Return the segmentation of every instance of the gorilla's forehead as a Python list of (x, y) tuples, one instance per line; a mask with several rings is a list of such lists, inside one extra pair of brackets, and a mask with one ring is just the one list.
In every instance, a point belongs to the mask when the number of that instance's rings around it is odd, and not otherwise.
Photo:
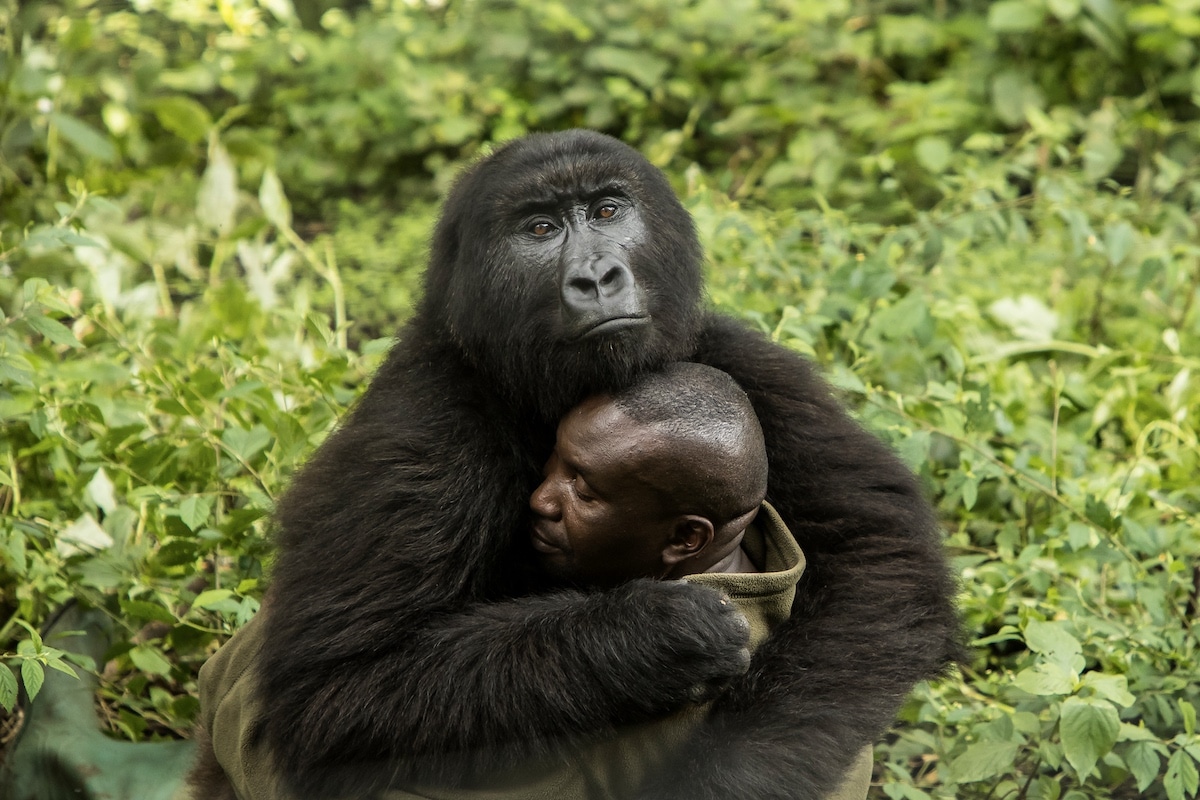
[(573, 202), (585, 202), (607, 194), (619, 194), (632, 197), (641, 196), (646, 176), (655, 169), (637, 152), (615, 139), (588, 131), (569, 131), (558, 134), (546, 134), (529, 137), (503, 148), (481, 164), (483, 184), (497, 189), (492, 196), (498, 203), (508, 206), (519, 204), (561, 205)]

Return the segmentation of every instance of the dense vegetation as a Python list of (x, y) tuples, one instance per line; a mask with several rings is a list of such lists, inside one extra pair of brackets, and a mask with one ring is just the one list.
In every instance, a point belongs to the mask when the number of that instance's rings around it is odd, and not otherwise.
[(0, 705), (12, 708), (19, 675), (32, 693), (60, 653), (32, 633), (59, 602), (76, 595), (110, 607), (129, 639), (114, 649), (102, 700), (115, 734), (135, 739), (186, 733), (195, 712), (195, 673), (207, 654), (255, 611), (270, 567), (269, 522), (273, 498), (359, 392), (413, 301), (436, 204), (456, 169), (492, 144), (530, 130), (586, 125), (622, 136), (667, 170), (697, 220), (708, 255), (711, 301), (819, 361), (867, 425), (894, 442), (936, 498), (962, 582), (961, 602), (974, 652), (960, 674), (916, 690), (878, 753), (878, 798), (1195, 798), (1199, 782), (1197, 597), (1200, 590), (1200, 310), (1200, 8), (1194, 0), (863, 0), (656, 0), (587, 4), (555, 0), (374, 0), (336, 9), (321, 0), (80, 0), (36, 3), (0, 0), (0, 599)]

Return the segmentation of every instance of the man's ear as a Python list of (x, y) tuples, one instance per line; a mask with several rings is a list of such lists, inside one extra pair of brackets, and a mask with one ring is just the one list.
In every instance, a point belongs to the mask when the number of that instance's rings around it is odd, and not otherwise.
[(674, 521), (670, 537), (662, 555), (663, 564), (673, 566), (703, 551), (713, 540), (715, 531), (712, 522), (706, 518), (698, 515), (682, 515)]

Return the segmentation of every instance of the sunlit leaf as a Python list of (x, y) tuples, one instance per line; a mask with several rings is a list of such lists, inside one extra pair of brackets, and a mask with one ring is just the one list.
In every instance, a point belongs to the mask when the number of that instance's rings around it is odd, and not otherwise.
[(1067, 695), (1073, 692), (1075, 688), (1075, 676), (1054, 663), (1042, 663), (1021, 671), (1016, 675), (1013, 682), (1018, 688), (1035, 695)]
[(248, 462), (271, 443), (272, 437), (269, 431), (263, 426), (259, 425), (248, 430), (241, 428), (229, 428), (222, 435), (222, 442), (236, 455), (241, 459)]
[(135, 667), (144, 672), (165, 676), (170, 674), (171, 665), (156, 648), (145, 645), (139, 645), (129, 650), (129, 656)]
[(197, 216), (201, 222), (219, 233), (226, 233), (232, 228), (237, 201), (237, 175), (232, 161), (224, 147), (214, 138), (209, 147), (209, 161), (201, 180), (197, 201)]
[(1044, 16), (1041, 4), (1030, 0), (1000, 0), (989, 4), (988, 9), (988, 24), (991, 29), (1004, 33), (1023, 33), (1034, 30), (1042, 24)]
[(268, 220), (278, 228), (284, 229), (290, 228), (292, 218), (290, 205), (284, 192), (281, 182), (273, 169), (268, 169), (264, 171), (259, 193), (259, 199), (264, 213)]
[(224, 602), (233, 596), (233, 591), (224, 589), (212, 589), (201, 592), (192, 603), (194, 607), (210, 609)]
[(179, 508), (180, 519), (193, 531), (197, 530), (208, 521), (213, 507), (213, 498), (197, 495), (192, 495), (182, 501)]

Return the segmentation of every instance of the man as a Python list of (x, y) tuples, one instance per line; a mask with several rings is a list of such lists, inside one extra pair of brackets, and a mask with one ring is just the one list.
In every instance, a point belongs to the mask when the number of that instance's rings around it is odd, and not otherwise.
[[(530, 541), (542, 568), (563, 585), (577, 588), (610, 587), (638, 579), (684, 580), (712, 587), (716, 603), (733, 604), (747, 622), (750, 649), (759, 646), (773, 626), (788, 617), (805, 557), (773, 509), (763, 502), (767, 485), (767, 459), (760, 425), (746, 396), (727, 374), (701, 364), (679, 363), (643, 377), (624, 392), (590, 397), (563, 417), (542, 481), (529, 500), (533, 516)], [(509, 770), (462, 778), (453, 785), (421, 785), (385, 792), (387, 799), (430, 798), (434, 800), (586, 800), (629, 796), (654, 769), (682, 756), (688, 732), (702, 721), (706, 705), (697, 703), (665, 718), (616, 730), (600, 731), (588, 742), (559, 743), (549, 756)], [(257, 708), (253, 668), (262, 640), (256, 618), (207, 663), (200, 677), (203, 722), (212, 739), (212, 754), (239, 797), (272, 800), (287, 798), (277, 765), (271, 764), (254, 732), (266, 709)], [(832, 799), (865, 799), (871, 773), (871, 751), (866, 749)], [(220, 795), (200, 794), (198, 800)]]

